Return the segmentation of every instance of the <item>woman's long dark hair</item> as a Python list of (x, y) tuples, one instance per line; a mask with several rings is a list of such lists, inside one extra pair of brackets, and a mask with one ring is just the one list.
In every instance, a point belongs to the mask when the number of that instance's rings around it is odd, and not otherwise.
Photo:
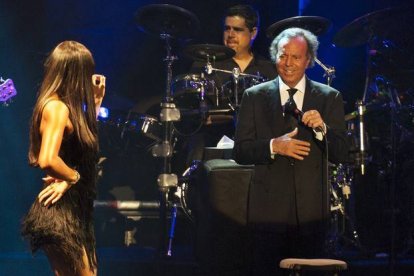
[(53, 94), (57, 94), (60, 100), (64, 102), (69, 109), (69, 118), (73, 125), (74, 129), (74, 134), (79, 142), (83, 152), (90, 156), (97, 155), (98, 147), (97, 129), (95, 107), (92, 83), (92, 75), (94, 74), (95, 64), (91, 53), (83, 44), (73, 41), (64, 41), (56, 46), (45, 61), (44, 68), (44, 78), (38, 92), (37, 99), (32, 116), (30, 128), (30, 145), (28, 157), (30, 165), (37, 166), (41, 142), (40, 127), (41, 113), (46, 102)]

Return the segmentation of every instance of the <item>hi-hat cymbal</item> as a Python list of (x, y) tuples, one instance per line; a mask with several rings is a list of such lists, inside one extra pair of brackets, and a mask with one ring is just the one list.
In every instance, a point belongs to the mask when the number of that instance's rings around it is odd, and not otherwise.
[(326, 33), (329, 29), (331, 25), (331, 21), (323, 17), (317, 16), (294, 16), (296, 17), (287, 18), (279, 21), (273, 24), (267, 28), (266, 33), (267, 37), (272, 39), (276, 37), (280, 33), (284, 30), (289, 28), (296, 27), (305, 29), (309, 31), (318, 36)]
[(161, 35), (165, 34), (175, 38), (186, 39), (194, 37), (199, 30), (200, 23), (197, 17), (192, 13), (180, 7), (168, 4), (153, 4), (145, 6), (137, 11), (135, 15), (135, 20), (141, 30), (150, 34)]
[(206, 61), (210, 58), (210, 61), (216, 60), (217, 61), (227, 59), (232, 57), (235, 55), (235, 51), (232, 49), (223, 45), (207, 44), (198, 44), (194, 45), (190, 45), (184, 49), (184, 54), (189, 57), (195, 60), (202, 61)]
[(414, 10), (412, 7), (400, 7), (396, 8), (389, 8), (369, 13), (354, 20), (339, 31), (334, 37), (333, 41), (335, 45), (342, 47), (352, 47), (368, 43), (373, 42), (376, 37), (380, 37), (382, 39), (389, 39), (392, 37), (398, 37), (403, 31), (404, 33), (408, 30), (404, 26), (408, 27), (412, 24), (407, 24), (407, 21), (413, 19), (412, 15)]

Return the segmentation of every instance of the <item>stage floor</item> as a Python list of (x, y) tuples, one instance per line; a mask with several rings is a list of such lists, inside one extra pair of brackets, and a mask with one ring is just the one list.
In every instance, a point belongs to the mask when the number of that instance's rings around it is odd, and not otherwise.
[[(159, 258), (157, 252), (154, 248), (146, 248), (134, 246), (128, 247), (116, 247), (98, 248), (97, 253), (99, 261), (99, 276), (123, 276), (128, 275), (141, 276), (156, 276), (160, 275), (173, 276), (200, 276), (205, 275), (200, 272), (197, 262), (192, 255), (192, 249), (186, 246), (176, 247), (173, 252), (173, 256), (167, 259)], [(347, 271), (341, 273), (341, 275), (364, 276), (377, 275), (375, 276), (389, 275), (414, 275), (414, 255), (397, 256), (395, 264), (393, 267), (393, 274), (389, 271), (391, 267), (388, 256), (380, 256), (362, 257), (358, 251), (350, 251), (345, 253), (342, 259), (348, 263), (349, 267)], [(43, 254), (39, 253), (33, 258), (29, 252), (4, 252), (0, 254), (0, 275), (9, 276), (14, 275), (24, 276), (43, 275), (47, 276), (52, 275), (46, 258)]]

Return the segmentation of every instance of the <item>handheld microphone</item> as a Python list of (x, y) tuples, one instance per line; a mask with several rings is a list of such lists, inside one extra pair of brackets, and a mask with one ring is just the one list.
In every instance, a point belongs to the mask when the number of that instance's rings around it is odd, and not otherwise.
[[(285, 114), (288, 113), (296, 117), (297, 117), (298, 120), (301, 121), (304, 113), (302, 110), (298, 109), (296, 104), (294, 100), (288, 99), (288, 100), (283, 107), (283, 111)], [(318, 127), (314, 129), (317, 130), (315, 131), (322, 132), (324, 135), (324, 131), (322, 127)]]
[(296, 117), (300, 120), (301, 120), (304, 113), (304, 112), (298, 109), (296, 104), (294, 100), (288, 99), (288, 100), (283, 107), (283, 111), (284, 113), (288, 113), (295, 116)]

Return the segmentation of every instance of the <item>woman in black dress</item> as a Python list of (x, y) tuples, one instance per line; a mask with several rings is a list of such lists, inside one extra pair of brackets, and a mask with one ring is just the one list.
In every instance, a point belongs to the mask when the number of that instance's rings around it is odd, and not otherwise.
[(30, 242), (33, 252), (39, 249), (43, 249), (47, 256), (55, 275), (96, 275), (97, 269), (93, 223), (93, 202), (96, 192), (96, 165), (98, 154), (98, 143), (96, 117), (105, 93), (105, 76), (94, 74), (95, 66), (92, 54), (84, 45), (74, 41), (64, 41), (56, 46), (45, 62), (44, 78), (39, 91), (31, 120), (30, 135), (29, 164), (38, 167), (47, 174), (43, 179), (43, 188), (24, 219), (22, 227), (22, 233)]

